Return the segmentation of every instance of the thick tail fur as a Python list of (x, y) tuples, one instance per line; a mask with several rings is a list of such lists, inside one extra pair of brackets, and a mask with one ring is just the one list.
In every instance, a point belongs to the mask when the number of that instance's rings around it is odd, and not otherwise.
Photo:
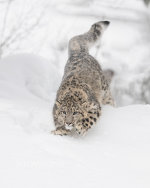
[(103, 33), (103, 32), (107, 27), (109, 25), (109, 21), (101, 21), (99, 22), (98, 22), (92, 25), (89, 31), (81, 35), (76, 36), (72, 38), (69, 42), (69, 56), (78, 55), (82, 53), (82, 54), (87, 53), (89, 53), (89, 48), (100, 38)]

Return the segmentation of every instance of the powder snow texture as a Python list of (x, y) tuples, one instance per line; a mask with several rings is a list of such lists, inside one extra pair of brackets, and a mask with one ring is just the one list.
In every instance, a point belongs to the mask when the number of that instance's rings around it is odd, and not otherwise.
[(6, 58), (0, 62), (0, 178), (0, 188), (61, 188), (59, 187), (72, 188), (83, 187), (88, 188), (94, 187), (95, 188), (150, 188), (150, 105), (135, 105), (117, 108), (107, 106), (103, 108), (103, 114), (97, 125), (90, 130), (87, 136), (78, 138), (70, 137), (63, 137), (51, 135), (50, 132), (54, 127), (52, 116), (52, 109), (57, 89), (61, 80), (61, 75), (54, 64), (40, 57), (29, 55), (18, 55)]
[[(50, 60), (62, 74), (62, 70), (65, 64), (68, 51), (67, 45), (71, 37), (88, 31), (92, 24), (101, 20), (109, 20), (110, 24), (101, 41), (98, 42), (90, 52), (101, 64), (103, 69), (112, 69), (115, 73), (112, 83), (112, 93), (118, 107), (133, 104), (150, 104), (150, 70), (149, 66), (150, 60), (150, 6), (146, 7), (143, 0), (74, 0), (19, 0), (11, 1), (11, 3), (2, 3), (5, 1), (1, 0), (0, 3), (0, 42), (3, 42), (3, 39), (9, 39), (2, 47), (0, 51), (0, 56), (5, 57), (11, 54), (26, 53), (34, 53)], [(43, 89), (39, 91), (37, 86), (42, 87), (37, 84), (35, 86), (33, 82), (29, 86), (30, 90), (35, 93), (35, 89), (40, 96), (44, 95)], [(40, 18), (37, 25), (34, 23)], [(9, 14), (5, 14), (7, 9)], [(7, 8), (8, 4), (11, 6)], [(4, 22), (6, 18), (6, 24)], [(47, 95), (46, 98), (50, 95)]]

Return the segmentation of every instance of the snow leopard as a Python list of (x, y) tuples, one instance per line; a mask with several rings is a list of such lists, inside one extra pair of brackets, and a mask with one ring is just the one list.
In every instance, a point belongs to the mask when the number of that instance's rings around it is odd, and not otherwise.
[(92, 25), (88, 32), (74, 37), (70, 39), (68, 47), (68, 60), (65, 66), (63, 78), (59, 88), (57, 92), (55, 103), (53, 109), (53, 117), (56, 129), (52, 133), (56, 135), (69, 135), (74, 130), (75, 134), (80, 135), (85, 135), (90, 128), (94, 126), (97, 121), (97, 119), (101, 116), (102, 106), (106, 104), (114, 105), (113, 99), (110, 90), (110, 85), (106, 78), (104, 73), (98, 61), (94, 57), (89, 54), (89, 50), (92, 45), (99, 39), (100, 39), (110, 22), (108, 21), (99, 21)]

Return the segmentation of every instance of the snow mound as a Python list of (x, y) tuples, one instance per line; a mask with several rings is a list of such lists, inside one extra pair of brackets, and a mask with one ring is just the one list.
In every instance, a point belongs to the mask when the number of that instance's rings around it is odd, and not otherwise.
[(32, 55), (21, 55), (10, 57), (0, 61), (0, 141), (0, 175), (1, 179), (0, 183), (0, 187), (6, 188), (11, 187), (20, 188), (41, 188), (73, 187), (100, 188), (98, 187), (108, 188), (112, 187), (119, 188), (149, 188), (150, 186), (150, 131), (150, 105), (135, 105), (118, 108), (114, 108), (107, 106), (103, 108), (102, 116), (97, 125), (90, 130), (87, 136), (78, 138), (70, 137), (63, 137), (51, 135), (50, 131), (55, 128), (52, 119), (52, 109), (57, 89), (62, 77), (58, 74), (57, 65), (42, 58)]

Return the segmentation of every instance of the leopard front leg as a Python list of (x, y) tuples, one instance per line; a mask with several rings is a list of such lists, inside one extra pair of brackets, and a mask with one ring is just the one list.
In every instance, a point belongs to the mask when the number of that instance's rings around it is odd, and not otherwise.
[(85, 135), (87, 131), (87, 128), (82, 125), (84, 124), (80, 123), (76, 125), (75, 124), (75, 129), (77, 133), (81, 135)]
[(98, 117), (99, 119), (100, 114), (100, 110), (97, 112), (93, 112), (89, 111), (85, 118), (82, 119), (81, 122), (79, 122), (76, 126), (75, 124), (76, 132), (81, 135), (85, 135), (90, 128), (96, 123), (97, 119)]
[(83, 135), (85, 135), (90, 128), (95, 124), (96, 124), (98, 118), (100, 117), (101, 113), (101, 108), (100, 108), (96, 110), (92, 110), (87, 113), (85, 117), (83, 117), (79, 123), (75, 126), (76, 130), (77, 133)]
[(72, 132), (64, 127), (59, 127), (57, 128), (55, 129), (57, 130), (51, 131), (52, 134), (57, 135), (63, 136), (64, 135), (68, 135)]

